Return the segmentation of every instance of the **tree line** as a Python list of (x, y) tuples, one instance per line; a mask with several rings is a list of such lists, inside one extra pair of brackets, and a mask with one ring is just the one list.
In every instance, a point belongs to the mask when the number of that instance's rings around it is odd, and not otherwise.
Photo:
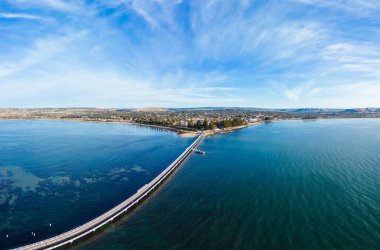
[[(245, 120), (241, 118), (226, 119), (220, 120), (209, 120), (206, 118), (203, 120), (199, 120), (195, 121), (191, 119), (187, 124), (187, 128), (193, 130), (211, 130), (217, 128), (221, 129), (226, 128), (239, 126), (247, 124)], [(136, 122), (139, 123), (157, 125), (170, 126), (181, 127), (181, 123), (180, 119), (163, 119), (156, 117), (140, 117), (132, 119)]]
[(195, 123), (192, 119), (188, 122), (188, 128), (192, 129), (203, 130), (210, 130), (216, 128), (222, 129), (225, 128), (234, 127), (243, 125), (247, 124), (245, 120), (241, 118), (237, 118), (220, 120), (213, 120), (209, 121), (207, 118), (202, 121), (198, 119)]

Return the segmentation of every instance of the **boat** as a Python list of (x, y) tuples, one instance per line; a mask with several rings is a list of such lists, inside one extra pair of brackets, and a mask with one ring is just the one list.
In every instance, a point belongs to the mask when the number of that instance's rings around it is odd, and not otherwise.
[(194, 152), (200, 154), (204, 154), (202, 155), (206, 154), (206, 152), (201, 150), (195, 149), (193, 149)]

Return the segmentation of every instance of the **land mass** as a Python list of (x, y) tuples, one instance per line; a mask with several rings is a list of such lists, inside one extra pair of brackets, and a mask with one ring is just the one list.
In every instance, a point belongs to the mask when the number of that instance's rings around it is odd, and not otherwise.
[(380, 118), (380, 108), (327, 109), (312, 109), (308, 108), (298, 109), (268, 109), (256, 108), (204, 107), (202, 108), (181, 108), (175, 109), (153, 108), (129, 109), (78, 108), (0, 108), (0, 119), (51, 119), (66, 120), (125, 123), (140, 125), (175, 131), (182, 136), (196, 136), (200, 131), (204, 131), (208, 134), (229, 132), (244, 127), (272, 121), (285, 120), (306, 120), (321, 119), (344, 118)]

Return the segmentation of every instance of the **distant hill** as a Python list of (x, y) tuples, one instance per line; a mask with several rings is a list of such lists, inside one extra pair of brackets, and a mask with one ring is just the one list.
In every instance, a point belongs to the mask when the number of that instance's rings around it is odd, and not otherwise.
[[(314, 108), (303, 108), (299, 109), (290, 110), (291, 112), (302, 113), (325, 113), (336, 112), (340, 112), (344, 110), (342, 109), (330, 109)], [(289, 113), (289, 110), (288, 111)]]
[(347, 109), (342, 111), (342, 112), (347, 113), (380, 113), (380, 108), (355, 108), (353, 109)]
[(149, 107), (147, 108), (141, 108), (133, 109), (133, 111), (138, 112), (164, 112), (169, 110), (167, 109), (155, 107)]
[(241, 110), (258, 111), (271, 111), (275, 109), (258, 108), (252, 107), (190, 107), (188, 108), (170, 108), (170, 110), (180, 111), (184, 111), (201, 110)]
[(274, 109), (266, 108), (244, 107), (194, 107), (192, 108), (173, 108), (170, 110), (180, 111), (203, 110), (236, 110), (259, 111), (269, 111), (278, 112), (301, 113), (341, 113), (339, 112), (346, 113), (380, 113), (380, 108), (362, 108), (344, 109), (322, 108), (308, 108), (286, 109)]
[(117, 109), (113, 108), (102, 108), (80, 107), (71, 107), (69, 108), (0, 108), (0, 113), (17, 114), (28, 114), (43, 113), (47, 114), (58, 113), (66, 114), (79, 113), (92, 113), (117, 112), (160, 112), (187, 111), (247, 111), (270, 112), (300, 113), (314, 114), (320, 113), (325, 114), (329, 113), (364, 114), (380, 114), (380, 107), (355, 108), (347, 109), (319, 108), (312, 108), (276, 109), (266, 108), (244, 107), (200, 107), (178, 108), (168, 108), (152, 107), (131, 109), (129, 108), (121, 108)]

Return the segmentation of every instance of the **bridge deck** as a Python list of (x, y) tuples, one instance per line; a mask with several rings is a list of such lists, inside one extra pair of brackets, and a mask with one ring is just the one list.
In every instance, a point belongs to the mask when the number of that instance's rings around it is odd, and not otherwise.
[(54, 249), (72, 242), (83, 237), (88, 234), (97, 230), (97, 229), (110, 222), (132, 207), (142, 199), (149, 194), (169, 176), (204, 138), (205, 136), (203, 131), (197, 138), (181, 155), (153, 180), (141, 188), (133, 195), (115, 207), (96, 218), (86, 223), (71, 230), (53, 237), (34, 243), (17, 248), (17, 250), (25, 250), (48, 249)]

